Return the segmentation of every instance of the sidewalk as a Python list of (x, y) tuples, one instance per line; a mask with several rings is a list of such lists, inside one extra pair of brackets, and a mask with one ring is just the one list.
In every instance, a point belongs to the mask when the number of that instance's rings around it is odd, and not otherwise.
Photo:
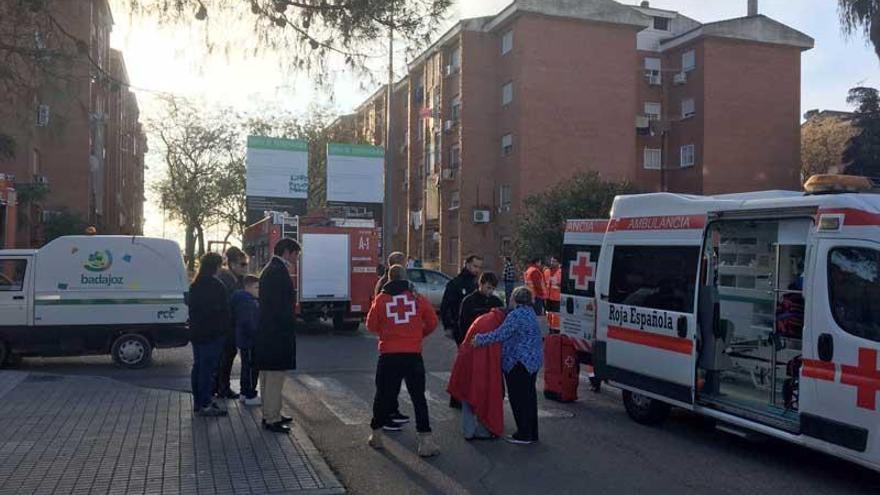
[(237, 401), (226, 401), (230, 415), (225, 418), (193, 418), (191, 396), (183, 392), (141, 388), (106, 378), (35, 374), (0, 370), (0, 494), (244, 494), (334, 494), (345, 492), (302, 429), (295, 425), (293, 435), (288, 436), (267, 432), (261, 428), (259, 408), (246, 408)]

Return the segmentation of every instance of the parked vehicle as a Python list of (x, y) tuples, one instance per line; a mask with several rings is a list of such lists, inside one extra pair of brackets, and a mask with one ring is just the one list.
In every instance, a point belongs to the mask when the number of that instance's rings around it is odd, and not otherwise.
[(262, 267), (270, 260), (276, 242), (284, 237), (297, 240), (302, 245), (302, 257), (291, 273), (298, 294), (297, 309), (299, 316), (308, 322), (328, 317), (336, 330), (356, 330), (369, 309), (373, 291), (378, 278), (376, 272), (379, 256), (378, 242), (380, 231), (372, 220), (335, 220), (322, 217), (298, 217), (272, 211), (266, 218), (247, 228), (244, 237), (244, 247), (255, 267)]
[(580, 362), (591, 364), (590, 355), (595, 334), (596, 322), (595, 299), (595, 284), (599, 255), (607, 226), (608, 220), (571, 219), (567, 221), (564, 235), (562, 255), (562, 283), (561, 287), (560, 332), (573, 338)]
[(36, 250), (0, 250), (0, 364), (7, 364), (21, 356), (69, 356), (110, 353), (117, 364), (132, 368), (144, 367), (150, 363), (153, 348), (181, 347), (188, 343), (187, 319), (188, 313), (184, 298), (188, 288), (188, 280), (179, 246), (173, 241), (142, 237), (108, 236), (72, 236), (59, 238)]
[(407, 274), (408, 278), (418, 292), (427, 297), (437, 311), (439, 311), (446, 285), (452, 278), (443, 273), (438, 271), (422, 268), (407, 268)]
[(880, 471), (880, 418), (878, 408), (880, 377), (880, 196), (869, 179), (843, 176), (821, 176), (808, 181), (804, 192), (771, 191), (708, 197), (662, 193), (619, 197), (615, 200), (598, 265), (598, 330), (593, 352), (597, 376), (623, 389), (623, 402), (630, 417), (639, 423), (660, 423), (674, 405), (714, 419), (721, 429), (738, 433), (756, 432), (809, 447)]

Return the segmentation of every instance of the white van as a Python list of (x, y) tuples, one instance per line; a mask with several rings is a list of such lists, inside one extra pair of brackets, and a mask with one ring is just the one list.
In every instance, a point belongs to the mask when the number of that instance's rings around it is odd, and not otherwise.
[(118, 364), (128, 367), (142, 367), (149, 364), (153, 348), (184, 346), (188, 343), (188, 313), (184, 298), (189, 285), (180, 250), (175, 242), (162, 239), (120, 236), (70, 236), (57, 238), (38, 250), (0, 250), (0, 365), (20, 356), (65, 356), (109, 353)]
[(595, 296), (595, 285), (599, 256), (609, 220), (572, 219), (567, 220), (563, 239), (560, 326), (561, 333), (573, 339), (581, 362), (588, 364), (596, 327)]
[(800, 444), (880, 470), (880, 361), (880, 197), (868, 179), (838, 176), (813, 177), (806, 187), (808, 193), (773, 191), (711, 197), (659, 193), (616, 198), (600, 257), (597, 288), (599, 294), (597, 340), (593, 350), (597, 376), (621, 388), (627, 413), (638, 423), (662, 422), (672, 405), (716, 419), (722, 429), (739, 433), (757, 432)]

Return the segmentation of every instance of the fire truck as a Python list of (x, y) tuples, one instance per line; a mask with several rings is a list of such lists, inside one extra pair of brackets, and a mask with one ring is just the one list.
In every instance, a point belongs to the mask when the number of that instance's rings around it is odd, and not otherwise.
[(262, 267), (270, 260), (276, 243), (283, 238), (290, 238), (298, 241), (302, 247), (302, 258), (291, 270), (298, 297), (296, 308), (299, 316), (307, 322), (313, 322), (323, 318), (331, 320), (336, 330), (356, 330), (363, 320), (370, 306), (373, 290), (378, 279), (377, 273), (380, 233), (373, 220), (332, 219), (321, 216), (290, 216), (284, 213), (269, 212), (265, 218), (247, 228), (244, 235), (244, 248), (251, 258), (254, 267)]
[(592, 351), (598, 377), (621, 389), (625, 410), (634, 421), (647, 424), (662, 422), (673, 405), (713, 419), (721, 430), (745, 436), (756, 433), (795, 443), (880, 470), (880, 252), (880, 194), (870, 179), (850, 176), (816, 176), (805, 184), (805, 192), (771, 191), (705, 197), (664, 193), (616, 197), (599, 258), (596, 283), (598, 318), (596, 339)]

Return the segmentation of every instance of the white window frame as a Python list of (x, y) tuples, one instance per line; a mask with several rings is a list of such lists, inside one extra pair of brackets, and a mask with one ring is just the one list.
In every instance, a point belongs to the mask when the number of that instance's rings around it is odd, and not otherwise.
[(461, 205), (460, 191), (455, 190), (450, 193), (450, 204), (448, 210), (455, 210), (459, 209)]
[(684, 119), (692, 118), (696, 115), (696, 111), (695, 102), (694, 98), (684, 98), (681, 103), (681, 118)]
[(460, 167), (461, 163), (461, 149), (460, 145), (456, 144), (451, 146), (450, 151), (450, 168), (456, 169)]
[(513, 152), (513, 145), (514, 147), (513, 138), (513, 134), (509, 133), (502, 136), (501, 140), (501, 144), (502, 156), (510, 156)]
[(655, 102), (645, 102), (644, 107), (644, 115), (650, 120), (658, 121), (662, 119), (662, 104)]
[(680, 168), (686, 168), (691, 167), (695, 165), (695, 144), (689, 144), (681, 146), (680, 151)]
[(662, 170), (662, 150), (657, 148), (651, 148), (645, 147), (643, 154), (643, 165), (644, 169), (649, 170)]
[(461, 120), (461, 96), (457, 96), (453, 98), (452, 103), (451, 117), (453, 121), (458, 122)]
[(457, 46), (451, 51), (450, 58), (450, 65), (455, 71), (461, 67), (461, 50), (459, 46)]
[(501, 54), (505, 55), (511, 51), (513, 47), (513, 31), (512, 29), (503, 33), (501, 40)]
[(502, 212), (510, 211), (512, 203), (512, 187), (509, 185), (500, 185), (499, 188), (499, 211)]
[(512, 103), (514, 95), (513, 94), (513, 81), (509, 81), (502, 86), (501, 91), (502, 94), (501, 103), (502, 106), (506, 106)]
[(692, 49), (682, 53), (682, 72), (688, 72), (692, 71), (696, 69), (696, 63), (695, 50)]
[[(672, 19), (664, 16), (652, 16), (652, 21), (651, 28), (657, 31), (667, 32), (671, 31), (671, 25)], [(666, 29), (663, 29), (656, 27), (656, 19), (662, 19), (666, 21)]]

